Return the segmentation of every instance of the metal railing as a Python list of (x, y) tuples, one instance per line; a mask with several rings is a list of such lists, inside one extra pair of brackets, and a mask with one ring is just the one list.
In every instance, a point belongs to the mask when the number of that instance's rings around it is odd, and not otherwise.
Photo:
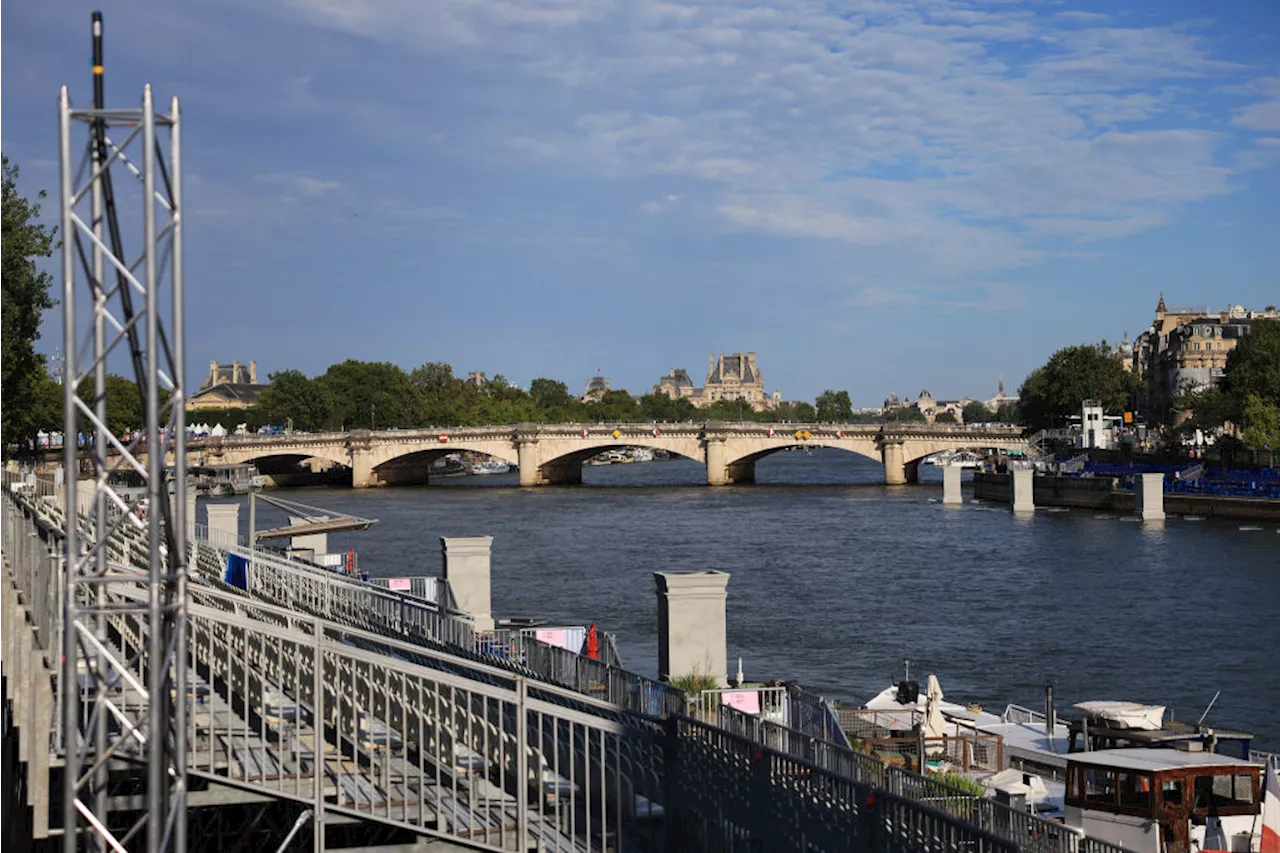
[(895, 767), (869, 755), (780, 724), (765, 721), (726, 705), (715, 707), (714, 719), (698, 721), (796, 760), (809, 763), (849, 780), (867, 785), (928, 809), (936, 809), (1015, 844), (1018, 849), (1042, 853), (1118, 853), (1123, 848), (1090, 838), (1061, 824), (1013, 808), (903, 767)]
[(676, 718), (669, 723), (673, 731), (671, 754), (667, 757), (668, 821), (672, 839), (683, 849), (710, 851), (800, 850), (809, 851), (875, 850), (968, 851), (979, 853), (1022, 850), (1017, 842), (980, 827), (948, 810), (946, 801), (927, 806), (886, 791), (867, 780), (754, 743), (749, 739), (688, 718)]
[[(685, 694), (674, 687), (540, 641), (519, 628), (476, 632), (468, 615), (441, 610), (433, 603), (399, 591), (386, 590), (354, 578), (263, 553), (237, 547), (228, 551), (262, 569), (248, 571), (249, 594), (266, 601), (377, 633), (404, 637), (431, 647), (447, 649), (552, 682), (639, 713), (656, 716), (685, 711)], [(199, 569), (207, 576), (221, 577), (216, 551), (201, 543), (206, 553), (198, 561)]]

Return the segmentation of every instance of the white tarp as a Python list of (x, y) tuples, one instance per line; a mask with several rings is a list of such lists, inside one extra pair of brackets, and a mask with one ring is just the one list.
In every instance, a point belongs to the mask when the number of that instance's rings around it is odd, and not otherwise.
[(1076, 704), (1074, 707), (1083, 711), (1092, 718), (1097, 718), (1117, 728), (1153, 731), (1162, 729), (1165, 706), (1144, 705), (1139, 703), (1120, 701), (1093, 701)]

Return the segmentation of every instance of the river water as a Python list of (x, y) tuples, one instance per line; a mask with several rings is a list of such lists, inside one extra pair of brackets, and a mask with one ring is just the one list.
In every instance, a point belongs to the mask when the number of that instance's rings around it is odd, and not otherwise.
[[(583, 486), (518, 489), (515, 474), (440, 479), (425, 487), (366, 490), (306, 489), (278, 493), (283, 497), (380, 520), (370, 531), (330, 536), (330, 551), (357, 549), (361, 568), (379, 577), (440, 573), (440, 536), (493, 535), (493, 608), (496, 616), (540, 616), (563, 624), (596, 624), (617, 634), (620, 653), (630, 669), (654, 677), (657, 665), (655, 571), (729, 571), (727, 612), (730, 671), (741, 657), (748, 680), (794, 679), (833, 699), (863, 703), (901, 675), (903, 658), (911, 658), (913, 677), (936, 673), (948, 699), (1000, 711), (1008, 701), (1042, 709), (1045, 682), (1053, 682), (1060, 714), (1084, 700), (1119, 699), (1167, 705), (1176, 718), (1196, 720), (1218, 690), (1222, 693), (1205, 723), (1254, 731), (1256, 747), (1280, 752), (1280, 532), (1274, 522), (1249, 531), (1234, 522), (1170, 520), (1156, 526), (1087, 511), (1038, 512), (1030, 519), (1014, 518), (1005, 506), (972, 503), (969, 483), (961, 509), (941, 506), (941, 471), (922, 465), (920, 486), (885, 487), (880, 466), (851, 454), (821, 449), (812, 453), (778, 453), (758, 463), (756, 485), (708, 489), (703, 467), (687, 459), (585, 468)], [(260, 529), (283, 519), (260, 503)]]

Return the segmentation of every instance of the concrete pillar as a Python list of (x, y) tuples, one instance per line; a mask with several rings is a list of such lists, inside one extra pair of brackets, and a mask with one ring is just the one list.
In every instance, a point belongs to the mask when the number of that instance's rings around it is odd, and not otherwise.
[(536, 439), (519, 439), (517, 448), (518, 452), (519, 481), (520, 487), (531, 487), (539, 485), (542, 481), (538, 459), (538, 443)]
[(884, 466), (884, 484), (889, 485), (901, 485), (907, 482), (904, 458), (903, 446), (902, 442), (885, 442), (882, 446), (882, 459)]
[(1136, 507), (1138, 518), (1142, 521), (1157, 521), (1164, 520), (1166, 516), (1163, 510), (1163, 497), (1164, 477), (1163, 473), (1145, 473), (1137, 476), (1135, 487)]
[(215, 545), (228, 545), (238, 541), (240, 504), (236, 503), (209, 503), (206, 508), (207, 512), (209, 534)]
[(1018, 513), (1033, 513), (1035, 508), (1034, 499), (1034, 469), (1028, 468), (1020, 468), (1010, 471), (1011, 483), (1011, 497), (1013, 512)]
[(367, 488), (377, 485), (376, 477), (373, 472), (372, 454), (368, 448), (351, 448), (352, 468), (352, 488)]
[(943, 470), (943, 505), (957, 506), (962, 504), (961, 479), (962, 469), (955, 465), (944, 465)]
[(658, 604), (659, 638), (659, 677), (665, 679), (695, 674), (709, 676), (720, 687), (727, 687), (726, 617), (726, 589), (730, 574), (718, 571), (688, 572), (654, 572)]
[(471, 614), (477, 631), (492, 630), (494, 626), (491, 610), (491, 536), (475, 537), (441, 537), (442, 557), (442, 575), (448, 583), (460, 609)]
[(727, 485), (731, 482), (728, 470), (726, 448), (724, 439), (706, 439), (706, 454), (707, 484), (711, 486)]

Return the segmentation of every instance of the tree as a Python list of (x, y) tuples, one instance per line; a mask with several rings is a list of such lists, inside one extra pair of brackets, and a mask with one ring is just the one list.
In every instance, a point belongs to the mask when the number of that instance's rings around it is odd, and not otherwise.
[(826, 390), (816, 398), (815, 403), (816, 416), (819, 421), (838, 422), (848, 422), (852, 416), (852, 405), (849, 393), (845, 391), (838, 391)]
[(975, 424), (991, 422), (993, 419), (993, 414), (984, 403), (973, 401), (968, 403), (963, 407), (962, 414), (964, 424)]
[(340, 364), (330, 366), (326, 372), (315, 380), (328, 402), (329, 409), (325, 424), (329, 428), (361, 429), (416, 426), (420, 422), (422, 409), (419, 392), (403, 369), (389, 362), (366, 362), (348, 360)]
[(1251, 394), (1275, 405), (1280, 405), (1280, 321), (1258, 320), (1251, 324), (1249, 332), (1228, 355), (1222, 382), (1223, 389), (1240, 407)]
[(1242, 438), (1247, 446), (1260, 449), (1273, 449), (1280, 448), (1280, 408), (1268, 400), (1257, 394), (1250, 394), (1246, 397), (1242, 410), (1241, 420), (1242, 424)]
[(573, 401), (566, 384), (562, 382), (546, 378), (536, 378), (531, 382), (529, 392), (540, 409), (560, 409), (567, 408)]
[(1090, 399), (1100, 401), (1105, 411), (1114, 413), (1124, 411), (1129, 405), (1137, 386), (1137, 378), (1124, 368), (1121, 362), (1097, 345), (1079, 345), (1065, 348), (1055, 352), (1045, 364), (1031, 373), (1020, 388), (1019, 419), (1031, 429), (1046, 429), (1065, 426), (1069, 416), (1080, 414), (1083, 402)]
[[(262, 412), (267, 422), (282, 425), (291, 420), (294, 429), (304, 431), (317, 431), (326, 428), (330, 419), (331, 406), (325, 388), (318, 381), (309, 379), (300, 371), (287, 370), (269, 374), (270, 385), (261, 393), (256, 408)], [(251, 423), (246, 420), (236, 422)]]
[(599, 401), (587, 404), (588, 415), (592, 421), (603, 422), (625, 422), (634, 421), (638, 413), (636, 402), (626, 390), (611, 390), (604, 393)]
[(955, 424), (958, 422), (954, 413), (949, 410), (939, 410), (934, 417), (934, 422), (940, 424)]
[[(4, 403), (0, 418), (0, 446), (7, 457), (12, 441), (21, 446), (39, 430), (33, 419), (37, 388), (45, 375), (43, 357), (35, 352), (34, 343), (40, 336), (41, 312), (56, 305), (49, 292), (53, 277), (37, 269), (36, 258), (51, 257), (56, 230), (37, 223), (41, 207), (18, 194), (15, 183), (20, 169), (3, 157), (3, 241), (1, 249), (3, 298), (2, 303), (3, 325), (0, 337), (2, 372), (0, 390)], [(46, 194), (41, 190), (36, 199), (43, 200)]]

